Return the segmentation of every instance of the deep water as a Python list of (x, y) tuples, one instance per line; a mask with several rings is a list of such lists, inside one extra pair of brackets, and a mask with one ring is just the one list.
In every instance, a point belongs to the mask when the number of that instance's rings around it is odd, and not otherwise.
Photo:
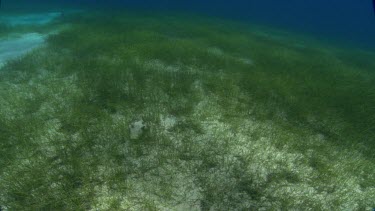
[(9, 9), (20, 8), (45, 9), (51, 7), (55, 8), (74, 7), (85, 7), (101, 9), (108, 8), (115, 9), (123, 8), (132, 9), (139, 8), (157, 11), (194, 12), (201, 14), (219, 16), (252, 23), (260, 23), (278, 27), (289, 30), (311, 34), (321, 39), (338, 44), (349, 45), (353, 47), (368, 48), (375, 49), (375, 16), (371, 0), (355, 1), (357, 0), (324, 0), (308, 1), (290, 0), (286, 2), (277, 0), (238, 0), (234, 1), (216, 0), (208, 0), (204, 1), (196, 0), (183, 0), (179, 1), (163, 0), (141, 0), (137, 1), (125, 0), (82, 0), (78, 1), (72, 0), (48, 1), (36, 0), (32, 1), (20, 0), (3, 0), (3, 11)]

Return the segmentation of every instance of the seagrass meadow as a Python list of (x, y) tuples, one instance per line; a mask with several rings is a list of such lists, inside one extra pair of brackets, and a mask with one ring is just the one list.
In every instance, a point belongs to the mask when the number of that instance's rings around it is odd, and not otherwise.
[(57, 31), (49, 34), (44, 45), (21, 57), (8, 61), (0, 70), (0, 208), (6, 210), (371, 210), (375, 205), (375, 52), (328, 44), (307, 36), (268, 27), (194, 15), (120, 11), (122, 12), (85, 12), (63, 16), (49, 24), (35, 28), (0, 25), (6, 31)]

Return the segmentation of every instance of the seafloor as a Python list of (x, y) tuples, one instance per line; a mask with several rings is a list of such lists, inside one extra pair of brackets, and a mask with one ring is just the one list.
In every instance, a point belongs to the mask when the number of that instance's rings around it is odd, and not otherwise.
[(0, 45), (28, 34), (46, 36), (44, 44), (7, 59), (0, 71), (0, 207), (4, 210), (371, 210), (375, 205), (375, 71), (375, 53), (368, 51), (331, 45), (307, 36), (255, 25), (250, 25), (212, 18), (185, 15), (122, 11), (109, 14), (84, 12), (56, 17), (52, 22), (26, 26), (1, 24)]

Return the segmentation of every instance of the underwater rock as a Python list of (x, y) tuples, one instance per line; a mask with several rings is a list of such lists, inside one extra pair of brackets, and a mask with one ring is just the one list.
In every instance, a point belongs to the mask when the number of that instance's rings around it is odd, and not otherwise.
[(172, 116), (166, 116), (166, 117), (162, 115), (160, 115), (160, 122), (162, 126), (163, 126), (165, 130), (169, 130), (174, 127), (177, 123), (178, 121), (176, 117)]
[(140, 138), (142, 135), (146, 127), (146, 125), (142, 119), (140, 120), (132, 123), (132, 125), (131, 123), (129, 127), (130, 133), (130, 139), (134, 140)]

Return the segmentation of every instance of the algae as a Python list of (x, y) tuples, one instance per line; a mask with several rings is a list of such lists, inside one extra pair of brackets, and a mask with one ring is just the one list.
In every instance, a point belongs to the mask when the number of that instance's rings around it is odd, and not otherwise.
[[(10, 210), (277, 210), (371, 210), (374, 205), (375, 192), (374, 140), (373, 125), (375, 117), (373, 97), (375, 93), (373, 84), (375, 75), (363, 62), (373, 63), (374, 53), (321, 45), (318, 41), (273, 31), (261, 31), (259, 27), (204, 17), (194, 17), (123, 13), (117, 14), (84, 13), (72, 15), (64, 21), (71, 26), (47, 38), (47, 46), (31, 52), (22, 58), (7, 63), (0, 75), (0, 205)], [(129, 127), (140, 119), (147, 128), (134, 141)], [(347, 61), (349, 55), (362, 56), (361, 60)], [(304, 47), (296, 46), (296, 42), (304, 43)]]

